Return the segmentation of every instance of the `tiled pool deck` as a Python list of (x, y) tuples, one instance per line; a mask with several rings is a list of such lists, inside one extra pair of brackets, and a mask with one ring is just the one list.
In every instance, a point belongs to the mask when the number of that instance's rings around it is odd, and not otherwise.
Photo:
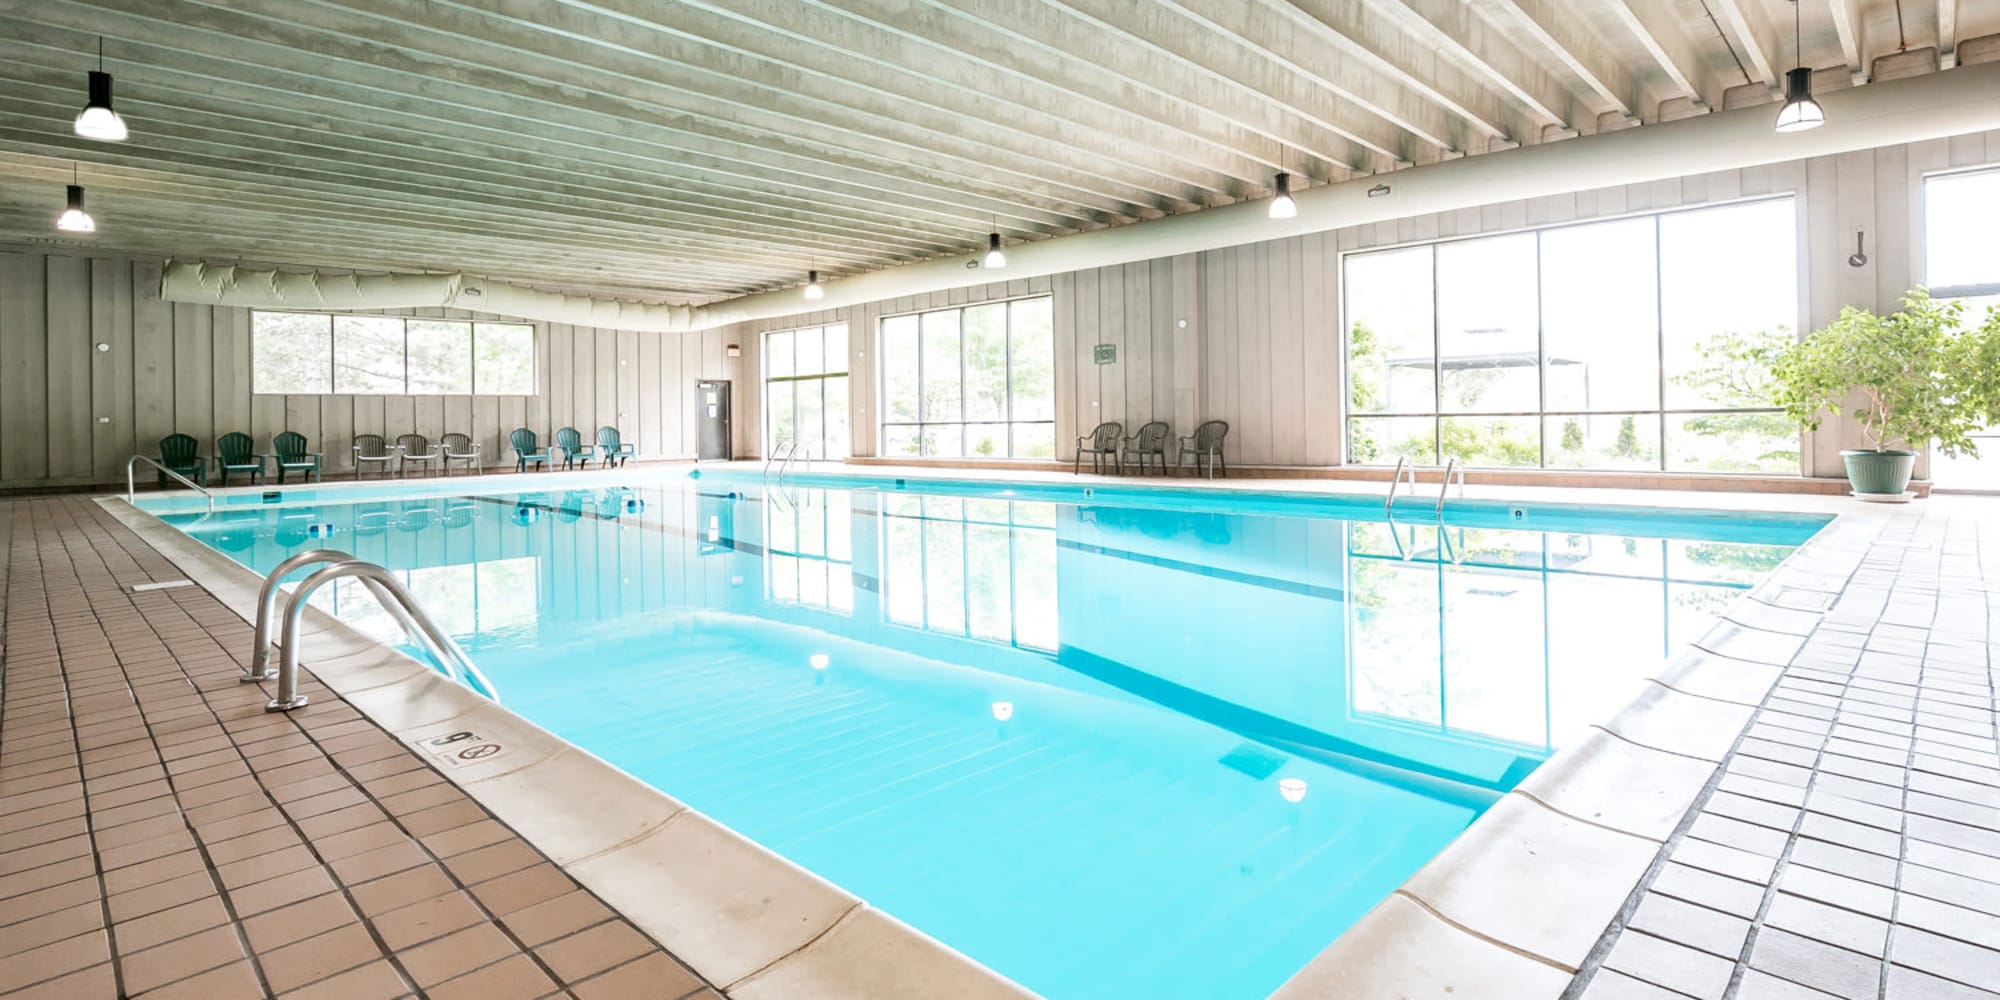
[[(1277, 994), (1287, 998), (1618, 1000), (1622, 998), (2000, 998), (2000, 935), (2000, 763), (1988, 653), (1988, 551), (2000, 561), (2000, 501), (1944, 497), (1893, 510), (1839, 501), (1648, 494), (1639, 503), (1844, 512), (1688, 656), (1655, 674), (1634, 705), (1540, 771)], [(718, 995), (547, 860), (565, 849), (534, 849), (382, 729), (316, 682), (312, 707), (289, 717), (262, 713), (263, 692), (234, 681), (250, 633), (240, 614), (199, 587), (129, 595), (127, 584), (189, 575), (116, 517), (86, 499), (0, 503), (0, 534), (9, 538), (0, 769), (0, 996), (56, 996), (419, 995), (628, 997)], [(713, 968), (710, 937), (640, 918), (632, 896), (624, 912), (666, 940), (701, 945), (694, 968)], [(846, 917), (803, 954), (862, 932)], [(836, 995), (766, 983), (762, 997)], [(1507, 489), (1588, 503), (1593, 495)], [(359, 851), (358, 830), (386, 840)], [(947, 995), (898, 988), (879, 996)]]
[(223, 1000), (269, 996), (361, 1000), (419, 995), (439, 1000), (683, 998), (719, 995), (402, 744), (315, 683), (309, 710), (287, 715), (264, 713), (265, 690), (237, 682), (252, 635), (245, 621), (198, 586), (130, 594), (129, 586), (185, 575), (88, 498), (0, 502), (0, 540), (4, 540), (4, 661), (0, 661), (0, 996), (57, 1000), (129, 997)]
[(2000, 500), (1940, 499), (1897, 512), (1868, 541), (1850, 575), (1828, 574), (1821, 588), (1794, 586), (1770, 594), (1778, 606), (1754, 605), (1744, 623), (1803, 638), (1703, 793), (1565, 995), (1593, 1000), (1688, 997), (1754, 1000), (1993, 998), (2000, 992), (2000, 764), (1990, 626), (2000, 591)]

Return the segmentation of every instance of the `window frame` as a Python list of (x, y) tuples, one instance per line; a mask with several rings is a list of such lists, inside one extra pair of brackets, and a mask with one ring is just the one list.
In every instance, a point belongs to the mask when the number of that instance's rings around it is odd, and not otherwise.
[(1935, 299), (1987, 298), (2000, 295), (2000, 265), (1994, 268), (1994, 280), (1960, 285), (1930, 286), (1932, 242), (1929, 226), (1930, 183), (1934, 181), (1991, 174), (2000, 180), (2000, 164), (1988, 164), (1935, 170), (1920, 175), (1917, 193), (1918, 203), (1914, 216), (1919, 233), (1915, 242), (1919, 248), (1922, 282)]
[[(251, 308), (249, 345), (251, 392), (253, 396), (366, 396), (439, 398), (456, 397), (533, 398), (540, 396), (540, 351), (543, 331), (541, 323), (525, 320), (486, 320), (451, 317), (406, 316), (369, 312)], [(327, 393), (269, 392), (260, 387), (258, 354), (256, 348), (256, 319), (259, 314), (320, 316), (325, 318), (328, 341)], [(403, 389), (399, 392), (339, 392), (338, 367), (339, 348), (336, 321), (341, 318), (394, 320), (400, 324), (402, 343)], [(472, 389), (468, 392), (442, 392), (410, 391), (410, 322), (461, 323), (468, 327), (467, 360)], [(529, 331), (528, 354), (531, 390), (525, 393), (481, 391), (478, 373), (478, 337), (481, 326), (498, 327), (526, 327)]]
[[(844, 319), (825, 323), (768, 330), (758, 333), (759, 384), (763, 397), (760, 402), (763, 413), (761, 435), (764, 440), (764, 455), (776, 455), (775, 423), (771, 418), (771, 386), (776, 383), (792, 384), (809, 381), (819, 381), (821, 390), (821, 444), (825, 445), (825, 381), (837, 378), (846, 379), (848, 398), (848, 439), (845, 453), (852, 452), (852, 403), (853, 381), (851, 367), (852, 325)], [(827, 330), (839, 328), (849, 349), (843, 353), (839, 371), (824, 370), (809, 374), (771, 375), (770, 338), (777, 336), (789, 336), (794, 347), (794, 370), (796, 366), (796, 337), (801, 332), (816, 331), (820, 337), (822, 361), (821, 368), (827, 369), (824, 346)], [(794, 397), (793, 440), (797, 441), (797, 405)], [(806, 457), (828, 458), (825, 453), (815, 456), (809, 453)]]
[[(1051, 291), (1009, 296), (942, 307), (891, 312), (877, 317), (874, 330), (876, 399), (876, 455), (887, 457), (999, 463), (1053, 461), (1061, 443), (1054, 440), (1056, 397), (1055, 355), (1053, 342), (1054, 322), (1054, 295)], [(974, 420), (966, 418), (965, 310), (999, 305), (1006, 310), (1002, 333), (1006, 388), (1004, 415), (1000, 420)], [(1051, 314), (1051, 369), (1050, 418), (1046, 420), (1016, 420), (1013, 310), (1018, 303), (1047, 299)], [(955, 421), (925, 420), (923, 318), (928, 315), (958, 312), (958, 355), (959, 419)], [(887, 323), (912, 316), (916, 319), (917, 381), (916, 421), (888, 420), (888, 352), (885, 344)], [(1006, 426), (1007, 455), (995, 457), (965, 455), (965, 428), (996, 425)], [(1048, 426), (1055, 448), (1047, 458), (1016, 457), (1015, 426)], [(922, 455), (924, 430), (933, 427), (957, 427), (961, 437), (958, 456)], [(888, 428), (913, 428), (918, 444), (918, 455), (887, 456), (885, 445)]]
[[(1669, 407), (1667, 389), (1673, 375), (1668, 371), (1663, 252), (1660, 220), (1670, 216), (1775, 202), (1788, 202), (1792, 209), (1795, 287), (1792, 336), (1800, 336), (1807, 313), (1805, 265), (1798, 257), (1805, 245), (1802, 191), (1782, 191), (1662, 209), (1633, 211), (1538, 225), (1527, 225), (1457, 236), (1417, 240), (1344, 250), (1337, 255), (1339, 357), (1341, 362), (1340, 431), (1342, 465), (1369, 468), (1391, 466), (1391, 461), (1356, 462), (1353, 457), (1353, 423), (1358, 419), (1429, 420), (1434, 444), (1430, 468), (1443, 463), (1442, 442), (1445, 422), (1452, 419), (1535, 419), (1541, 426), (1537, 434), (1538, 462), (1532, 466), (1467, 466), (1480, 469), (1750, 476), (1781, 473), (1753, 471), (1678, 469), (1668, 467), (1668, 426), (1677, 418), (1721, 415), (1782, 413), (1781, 408)], [(1654, 408), (1627, 410), (1547, 410), (1549, 357), (1541, 267), (1542, 233), (1635, 219), (1653, 219), (1653, 255), (1658, 394)], [(1444, 408), (1442, 329), (1436, 304), (1439, 298), (1437, 248), (1447, 245), (1522, 234), (1535, 236), (1536, 300), (1537, 410), (1446, 412)], [(1357, 413), (1352, 409), (1354, 367), (1351, 360), (1353, 326), (1346, 277), (1350, 257), (1429, 247), (1431, 274), (1431, 407), (1425, 411)], [(1658, 463), (1649, 467), (1551, 465), (1546, 421), (1550, 418), (1624, 418), (1657, 418)], [(1809, 457), (1802, 429), (1799, 433), (1800, 459), (1796, 474), (1804, 475)]]

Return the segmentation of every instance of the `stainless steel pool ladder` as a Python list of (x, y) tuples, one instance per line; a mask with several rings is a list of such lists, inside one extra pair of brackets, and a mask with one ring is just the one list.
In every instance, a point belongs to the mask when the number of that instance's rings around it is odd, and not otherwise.
[[(276, 679), (277, 695), (265, 705), (268, 712), (288, 711), (307, 705), (307, 697), (297, 692), (298, 656), (300, 624), (311, 593), (339, 578), (359, 578), (408, 636), (424, 644), (455, 681), (468, 685), (496, 702), (497, 694), (491, 683), (450, 636), (439, 627), (402, 583), (380, 565), (366, 562), (338, 550), (322, 549), (299, 553), (280, 563), (266, 578), (259, 592), (252, 663), (239, 680), (246, 683)], [(282, 579), (294, 570), (314, 564), (328, 564), (307, 577), (291, 594), (284, 612), (279, 664), (275, 669), (270, 666), (273, 619)]]
[(1407, 477), (1411, 494), (1415, 494), (1417, 488), (1416, 467), (1404, 457), (1399, 457), (1392, 479), (1391, 487), (1385, 500), (1385, 511), (1392, 511), (1394, 502), (1402, 484)]
[(796, 450), (797, 442), (787, 442), (782, 448), (773, 448), (771, 454), (767, 456), (763, 468), (763, 478), (768, 481), (771, 475), (771, 468), (774, 462), (780, 461), (780, 451), (784, 451), (784, 460), (789, 461), (790, 453)]
[[(784, 478), (799, 451), (798, 444), (794, 442), (778, 472), (778, 484), (783, 487)], [(808, 448), (808, 461), (810, 461), (810, 452)]]
[(1455, 474), (1458, 487), (1458, 498), (1462, 500), (1464, 496), (1465, 484), (1465, 476), (1464, 467), (1459, 463), (1458, 458), (1454, 457), (1449, 460), (1442, 481), (1436, 507), (1437, 516), (1441, 519), (1448, 492)]
[(135, 463), (143, 462), (152, 466), (160, 472), (181, 484), (203, 495), (207, 502), (208, 512), (213, 513), (215, 505), (214, 493), (205, 487), (168, 468), (160, 462), (146, 455), (135, 454), (127, 461), (127, 503), (134, 502), (136, 489), (135, 474)]

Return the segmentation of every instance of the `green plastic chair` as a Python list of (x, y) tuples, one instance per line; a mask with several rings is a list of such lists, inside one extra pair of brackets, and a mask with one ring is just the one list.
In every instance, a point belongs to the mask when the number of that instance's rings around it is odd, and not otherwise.
[(530, 429), (518, 428), (510, 434), (510, 443), (517, 456), (517, 472), (524, 472), (532, 465), (549, 466), (551, 456), (547, 450), (538, 448), (536, 436)]
[(302, 479), (309, 482), (321, 478), (321, 463), (322, 453), (309, 451), (309, 444), (303, 433), (288, 431), (275, 436), (273, 442), (278, 483), (283, 484), (288, 470), (302, 473)]
[(599, 428), (597, 432), (598, 449), (602, 464), (606, 466), (621, 466), (635, 456), (635, 445), (622, 443), (620, 431), (615, 427), (606, 425)]
[[(170, 470), (188, 478), (201, 485), (206, 485), (206, 459), (198, 453), (198, 443), (194, 437), (184, 434), (176, 433), (159, 440), (160, 464)], [(163, 473), (155, 473), (159, 487), (165, 488), (171, 480)]]
[(562, 452), (564, 469), (570, 469), (580, 466), (587, 468), (593, 456), (593, 446), (583, 444), (579, 431), (572, 427), (562, 427), (555, 433), (554, 450)]
[(265, 455), (253, 452), (256, 440), (244, 432), (231, 432), (218, 439), (215, 461), (219, 471), (220, 485), (227, 488), (231, 472), (243, 472), (248, 474), (252, 483), (262, 482), (265, 475)]

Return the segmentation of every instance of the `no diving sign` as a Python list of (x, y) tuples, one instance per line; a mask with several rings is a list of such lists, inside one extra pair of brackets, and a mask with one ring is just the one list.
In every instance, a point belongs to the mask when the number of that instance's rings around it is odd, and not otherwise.
[(434, 738), (418, 741), (417, 745), (435, 759), (446, 766), (461, 767), (494, 757), (503, 751), (503, 745), (496, 741), (488, 740), (471, 731), (461, 731)]

